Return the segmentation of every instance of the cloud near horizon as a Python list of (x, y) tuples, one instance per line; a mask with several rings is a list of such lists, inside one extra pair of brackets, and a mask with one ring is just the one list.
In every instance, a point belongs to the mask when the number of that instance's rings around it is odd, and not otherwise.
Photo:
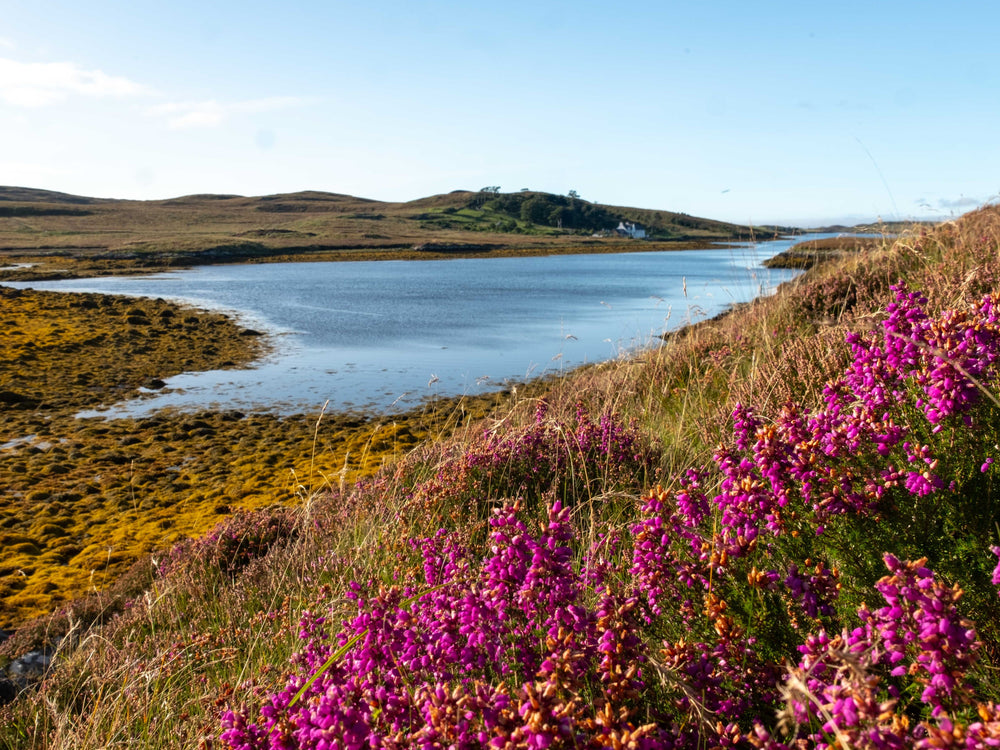
[(59, 103), (73, 96), (96, 97), (127, 97), (153, 94), (152, 89), (124, 77), (109, 75), (99, 70), (87, 70), (72, 62), (27, 63), (7, 58), (0, 58), (0, 101), (16, 107), (37, 108)]
[(273, 111), (307, 105), (319, 100), (310, 97), (278, 96), (228, 103), (212, 100), (204, 101), (170, 102), (150, 107), (145, 111), (147, 115), (166, 118), (167, 126), (172, 129), (182, 129), (219, 126), (232, 116)]
[(945, 209), (951, 209), (972, 208), (977, 207), (984, 202), (980, 199), (969, 197), (961, 196), (956, 199), (938, 199), (938, 207)]

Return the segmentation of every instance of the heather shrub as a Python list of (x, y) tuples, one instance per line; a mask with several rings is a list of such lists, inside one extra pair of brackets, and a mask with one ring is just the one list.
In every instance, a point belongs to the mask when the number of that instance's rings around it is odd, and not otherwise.
[(635, 423), (627, 423), (609, 410), (595, 420), (586, 408), (579, 404), (571, 417), (551, 415), (546, 401), (539, 401), (531, 422), (520, 426), (501, 425), (485, 431), (462, 448), (461, 452), (441, 462), (432, 476), (415, 483), (409, 493), (415, 507), (421, 514), (435, 508), (446, 508), (451, 519), (487, 518), (496, 501), (517, 498), (537, 508), (544, 508), (543, 498), (555, 497), (567, 505), (578, 505), (601, 495), (616, 492), (637, 492), (655, 476), (660, 451), (641, 432)]
[(635, 424), (625, 424), (614, 414), (605, 411), (596, 421), (582, 405), (578, 405), (574, 418), (568, 421), (549, 416), (546, 402), (540, 401), (532, 424), (518, 429), (488, 433), (466, 453), (465, 461), (475, 469), (481, 487), (495, 495), (537, 497), (543, 492), (553, 492), (568, 504), (623, 487), (632, 488), (648, 481), (657, 454), (645, 444)]
[(298, 530), (295, 513), (284, 506), (247, 511), (240, 511), (219, 523), (201, 538), (185, 540), (174, 547), (160, 564), (160, 575), (167, 576), (181, 570), (213, 570), (231, 577), (237, 574), (253, 561), (266, 555), (272, 548), (286, 544), (297, 536)]
[(799, 649), (802, 659), (785, 675), (783, 688), (784, 706), (779, 715), (780, 739), (758, 722), (749, 738), (760, 748), (808, 747), (936, 748), (958, 745), (969, 748), (995, 747), (1000, 741), (1000, 718), (993, 703), (984, 703), (975, 690), (980, 642), (972, 622), (962, 617), (957, 606), (963, 592), (957, 585), (949, 587), (938, 581), (923, 559), (905, 563), (888, 554), (883, 559), (890, 574), (880, 579), (875, 587), (886, 605), (872, 611), (863, 606), (858, 611), (859, 626), (832, 635), (823, 630), (810, 635)]

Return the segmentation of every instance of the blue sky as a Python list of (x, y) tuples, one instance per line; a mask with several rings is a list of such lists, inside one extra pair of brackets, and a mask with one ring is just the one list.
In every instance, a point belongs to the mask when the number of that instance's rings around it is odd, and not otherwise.
[(998, 75), (1000, 3), (988, 2), (650, 2), (453, 2), (369, 0), (365, 2), (100, 1), (1, 0), (0, 26), (0, 183), (112, 198), (162, 198), (205, 192), (253, 195), (312, 189), (394, 201), (489, 185), (567, 193), (599, 202), (675, 211), (743, 223), (817, 224), (836, 221), (957, 216), (1000, 195), (1000, 79)]

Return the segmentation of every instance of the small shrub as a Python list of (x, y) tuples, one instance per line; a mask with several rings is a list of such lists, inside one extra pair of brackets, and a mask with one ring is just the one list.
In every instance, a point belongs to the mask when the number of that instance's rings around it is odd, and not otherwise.
[(193, 567), (215, 570), (232, 577), (236, 575), (251, 562), (266, 555), (272, 548), (283, 545), (294, 539), (298, 532), (294, 513), (287, 508), (276, 507), (250, 511), (241, 511), (222, 521), (202, 537), (182, 542), (174, 547), (160, 566), (160, 575), (167, 576), (179, 570)]

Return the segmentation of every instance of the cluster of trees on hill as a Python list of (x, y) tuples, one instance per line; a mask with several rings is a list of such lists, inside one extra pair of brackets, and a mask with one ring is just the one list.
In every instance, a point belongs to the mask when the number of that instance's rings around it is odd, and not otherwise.
[(589, 233), (613, 230), (622, 222), (631, 222), (641, 226), (647, 231), (647, 235), (661, 239), (685, 237), (693, 233), (701, 235), (707, 233), (725, 237), (742, 236), (744, 228), (721, 222), (680, 213), (637, 209), (622, 209), (595, 203), (582, 199), (574, 189), (563, 195), (521, 189), (517, 192), (502, 193), (499, 186), (487, 186), (469, 195), (467, 205), (470, 209), (491, 211), (505, 217), (494, 227), (502, 231), (518, 231), (519, 223), (580, 233)]
[(567, 196), (536, 192), (500, 193), (498, 188), (485, 188), (470, 199), (469, 206), (473, 208), (487, 208), (531, 224), (574, 230), (596, 231), (614, 228), (622, 218), (603, 207), (583, 200), (573, 191)]

